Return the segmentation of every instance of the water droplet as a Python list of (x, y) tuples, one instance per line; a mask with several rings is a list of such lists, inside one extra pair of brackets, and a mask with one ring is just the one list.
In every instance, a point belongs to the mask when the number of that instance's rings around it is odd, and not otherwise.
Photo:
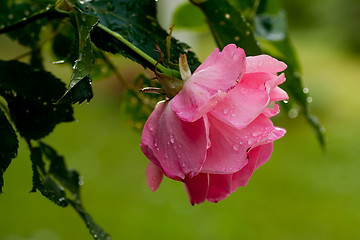
[(153, 131), (153, 127), (152, 124), (149, 124), (148, 127), (150, 131)]
[(251, 145), (256, 141), (252, 138), (251, 137), (248, 141), (248, 144)]
[(23, 13), (27, 16), (31, 15), (30, 14), (30, 11), (27, 10)]
[(181, 148), (183, 146), (180, 144), (179, 143), (178, 148)]
[(225, 16), (226, 19), (229, 19), (231, 17), (230, 14), (226, 13)]
[(207, 144), (207, 148), (208, 150), (211, 146), (211, 142), (212, 141), (208, 140)]
[(168, 158), (169, 157), (167, 153), (165, 153), (165, 158)]
[(8, 20), (9, 18), (10, 20), (14, 18), (14, 15), (13, 14), (9, 14), (8, 16)]
[(309, 93), (309, 89), (307, 88), (303, 88), (303, 92), (306, 94)]
[(313, 101), (312, 97), (307, 97), (307, 102), (310, 103)]
[(240, 37), (239, 36), (235, 36), (234, 39), (235, 41), (239, 41), (240, 39)]
[(180, 160), (182, 158), (180, 154), (177, 155)]
[(246, 34), (247, 36), (250, 35), (250, 31), (246, 31)]
[(226, 116), (229, 112), (229, 109), (225, 108), (227, 109), (223, 109), (225, 110), (223, 111)]
[(259, 131), (255, 131), (257, 132), (254, 132), (253, 131), (252, 136), (256, 137), (260, 135), (262, 133)]
[(172, 134), (170, 137), (170, 142), (173, 143), (174, 143), (175, 139), (174, 141), (174, 136)]
[(233, 147), (233, 148), (235, 151), (239, 151), (239, 145), (238, 144), (234, 144)]
[(287, 100), (283, 100), (283, 103), (287, 104), (289, 101)]

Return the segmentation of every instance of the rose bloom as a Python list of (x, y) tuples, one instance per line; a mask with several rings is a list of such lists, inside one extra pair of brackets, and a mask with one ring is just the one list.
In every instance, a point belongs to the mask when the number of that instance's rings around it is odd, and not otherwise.
[(285, 129), (275, 127), (270, 119), (279, 113), (279, 107), (276, 101), (280, 101), (288, 98), (288, 94), (277, 86), (285, 81), (284, 74), (276, 74), (286, 69), (286, 64), (267, 55), (261, 55), (247, 58), (242, 48), (238, 48), (233, 44), (229, 44), (220, 52), (216, 48), (193, 74), (187, 78), (180, 92), (170, 100), (159, 102), (144, 126), (140, 145), (143, 152), (150, 161), (146, 170), (147, 183), (151, 190), (155, 191), (159, 186), (164, 175), (172, 179), (184, 182), (185, 188), (192, 205), (206, 201), (217, 202), (226, 198), (240, 186), (245, 186), (254, 171), (270, 159), (273, 148), (273, 141), (282, 137), (286, 133)]

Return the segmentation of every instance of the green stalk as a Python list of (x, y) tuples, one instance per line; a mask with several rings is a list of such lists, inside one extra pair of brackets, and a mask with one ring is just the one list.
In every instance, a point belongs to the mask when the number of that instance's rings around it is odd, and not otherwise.
[(180, 78), (180, 74), (178, 71), (171, 69), (167, 68), (160, 64), (155, 60), (140, 49), (135, 46), (118, 33), (113, 31), (101, 24), (98, 24), (97, 27), (98, 27), (111, 35), (124, 44), (151, 64), (155, 67), (161, 72), (169, 76)]

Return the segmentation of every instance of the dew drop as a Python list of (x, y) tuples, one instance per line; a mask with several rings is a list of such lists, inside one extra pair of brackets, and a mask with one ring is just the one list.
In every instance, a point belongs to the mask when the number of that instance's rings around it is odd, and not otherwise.
[(303, 92), (306, 94), (309, 93), (309, 89), (307, 88), (303, 88)]
[(312, 97), (307, 97), (307, 102), (310, 103), (313, 101)]
[(246, 31), (246, 34), (247, 36), (250, 35), (250, 31)]
[(235, 36), (234, 39), (235, 41), (239, 41), (240, 39), (240, 37), (239, 36)]
[(252, 136), (256, 137), (260, 135), (262, 133), (259, 131), (255, 131), (257, 132), (254, 132), (253, 131)]
[(251, 145), (255, 142), (255, 140), (251, 138), (248, 140), (248, 144)]
[(289, 101), (287, 100), (283, 100), (283, 103), (287, 104)]
[(8, 20), (9, 18), (10, 20), (14, 18), (14, 15), (13, 14), (9, 14), (8, 16)]
[(175, 139), (174, 141), (174, 136), (172, 134), (170, 137), (170, 142), (173, 143), (174, 143)]
[(233, 148), (235, 151), (239, 151), (239, 145), (238, 144), (234, 144), (233, 147)]
[(169, 157), (167, 153), (165, 153), (165, 158), (168, 158)]
[(226, 19), (229, 19), (231, 17), (230, 14), (226, 13), (225, 16)]
[(223, 111), (226, 116), (229, 112), (229, 109), (225, 108), (227, 109), (223, 109), (225, 110)]

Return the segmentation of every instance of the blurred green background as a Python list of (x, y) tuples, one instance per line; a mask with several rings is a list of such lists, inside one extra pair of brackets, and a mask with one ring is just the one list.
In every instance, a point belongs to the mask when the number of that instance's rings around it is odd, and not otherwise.
[[(344, 2), (334, 0), (328, 1), (323, 0), (307, 1), (294, 0), (284, 6), (288, 8), (291, 35), (303, 68), (304, 85), (308, 88), (313, 99), (311, 106), (313, 113), (318, 116), (327, 130), (327, 151), (322, 153), (316, 138), (302, 116), (291, 120), (283, 115), (274, 120), (276, 125), (287, 128), (286, 136), (275, 143), (274, 152), (270, 161), (255, 172), (248, 185), (239, 189), (224, 201), (191, 206), (181, 183), (165, 179), (159, 189), (153, 193), (146, 186), (144, 172), (148, 161), (141, 153), (139, 145), (141, 135), (129, 126), (129, 117), (123, 114), (121, 106), (121, 86), (114, 77), (93, 84), (95, 96), (90, 104), (75, 105), (76, 122), (60, 124), (44, 141), (53, 146), (66, 158), (68, 166), (80, 171), (84, 179), (82, 194), (85, 207), (97, 222), (115, 239), (268, 239), (314, 240), (325, 239), (360, 239), (360, 165), (359, 156), (360, 116), (359, 79), (360, 73), (359, 36), (359, 15), (353, 14), (360, 6), (359, 2), (355, 0)], [(62, 208), (57, 206), (38, 193), (30, 193), (32, 172), (28, 149), (22, 140), (19, 153), (4, 175), (5, 181), (4, 193), (0, 197), (0, 240), (43, 240), (92, 239), (79, 215), (70, 207)], [(203, 61), (215, 46), (209, 34), (177, 32), (176, 27), (174, 34), (188, 41)], [(27, 51), (4, 36), (0, 36), (0, 59), (11, 59)], [(132, 79), (142, 68), (117, 55), (114, 59), (125, 79)], [(161, 15), (165, 29), (171, 25), (169, 17), (178, 1), (159, 0)], [(66, 82), (70, 79), (71, 69), (50, 64), (51, 56), (47, 56), (47, 67)]]

